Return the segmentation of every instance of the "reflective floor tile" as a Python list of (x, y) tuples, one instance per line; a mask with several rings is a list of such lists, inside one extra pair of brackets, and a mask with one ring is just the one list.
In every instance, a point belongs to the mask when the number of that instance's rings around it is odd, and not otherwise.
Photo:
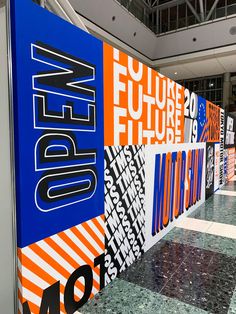
[(101, 314), (107, 313), (116, 314), (171, 314), (178, 313), (185, 314), (206, 314), (207, 312), (203, 310), (182, 302), (176, 299), (172, 299), (160, 294), (152, 292), (151, 291), (129, 282), (120, 279), (116, 279), (106, 287), (78, 311), (83, 314), (94, 314), (92, 313)]
[(161, 240), (158, 244), (151, 248), (149, 251), (145, 253), (141, 259), (136, 262), (125, 271), (119, 275), (119, 279), (120, 278), (124, 279), (156, 292), (159, 292), (177, 270), (182, 263), (187, 257), (191, 252), (191, 248), (188, 246), (182, 244)]
[(184, 274), (180, 272), (173, 275), (171, 279), (163, 288), (160, 293), (166, 296), (178, 299), (183, 302), (185, 302), (200, 308), (207, 311), (211, 313), (217, 313), (222, 314), (227, 313), (233, 293), (235, 286), (232, 282), (215, 276), (211, 276), (206, 273), (193, 273), (187, 272)]
[(213, 222), (218, 222), (226, 224), (235, 225), (236, 225), (236, 197), (229, 196), (225, 195), (220, 195), (216, 194), (212, 196), (211, 196), (208, 200), (193, 212), (189, 217), (198, 218), (196, 219), (201, 219)]
[(223, 186), (222, 190), (235, 191), (236, 191), (236, 182), (234, 179), (233, 181), (229, 181), (225, 186)]
[(219, 236), (212, 235), (210, 234), (202, 233), (198, 239), (197, 238), (196, 245), (197, 247), (221, 253), (234, 257), (236, 257), (236, 240)]
[(229, 306), (228, 314), (236, 314), (236, 287), (233, 294), (233, 295), (231, 299), (230, 308)]
[(188, 230), (181, 228), (174, 228), (165, 236), (164, 240), (172, 241), (177, 243), (188, 244), (192, 246), (216, 252), (225, 254), (229, 256), (236, 257), (236, 240), (219, 236)]
[(172, 241), (176, 243), (189, 244), (193, 244), (197, 243), (198, 239), (200, 239), (201, 235), (201, 233), (196, 231), (189, 230), (181, 228), (173, 228), (164, 238), (164, 240), (168, 241)]
[[(164, 295), (170, 298), (174, 298), (212, 313), (227, 313), (236, 283), (236, 258), (225, 255), (217, 252), (196, 247), (186, 244), (181, 244), (163, 240), (147, 252), (140, 260), (135, 263), (128, 269), (119, 276), (121, 278), (150, 290)], [(198, 244), (200, 238), (196, 236), (195, 240)]]
[(215, 194), (220, 195), (235, 196), (236, 196), (236, 192), (234, 191), (221, 190), (217, 190), (215, 193)]
[(212, 275), (216, 276), (231, 282), (236, 285), (236, 258), (229, 257), (225, 255), (221, 254), (215, 254), (215, 255), (208, 266), (208, 268), (207, 272)]

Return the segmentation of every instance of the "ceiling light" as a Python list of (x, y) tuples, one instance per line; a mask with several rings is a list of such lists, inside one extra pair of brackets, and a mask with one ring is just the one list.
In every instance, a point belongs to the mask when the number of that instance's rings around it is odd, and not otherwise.
[(175, 72), (173, 73), (176, 75), (179, 73)]

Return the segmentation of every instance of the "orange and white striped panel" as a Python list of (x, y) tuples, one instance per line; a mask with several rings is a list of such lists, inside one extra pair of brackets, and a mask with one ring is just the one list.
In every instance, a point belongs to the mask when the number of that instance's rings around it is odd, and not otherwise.
[[(91, 266), (93, 274), (93, 286), (90, 299), (100, 290), (100, 266), (94, 267), (94, 259), (104, 253), (105, 248), (104, 245), (104, 215), (102, 215), (49, 237), (18, 250), (18, 281), (19, 313), (23, 313), (22, 304), (27, 300), (32, 314), (38, 314), (39, 312), (43, 291), (56, 282), (60, 280), (60, 313), (65, 313), (64, 303), (64, 292), (66, 283), (72, 273), (82, 265), (87, 265)], [(84, 294), (84, 278), (79, 278), (76, 282), (74, 293), (74, 297), (76, 301), (80, 300)]]

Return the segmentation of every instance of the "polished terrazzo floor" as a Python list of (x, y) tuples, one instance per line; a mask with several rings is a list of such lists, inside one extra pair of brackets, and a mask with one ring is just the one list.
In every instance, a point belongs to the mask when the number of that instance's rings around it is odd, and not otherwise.
[[(93, 299), (80, 309), (80, 313), (86, 314), (93, 313), (115, 313), (119, 314), (132, 313), (181, 313), (196, 313), (236, 314), (236, 239), (180, 228), (174, 228), (159, 242), (147, 252), (137, 261), (97, 295)], [(213, 195), (190, 216), (193, 218), (236, 226), (236, 196), (224, 195)], [(236, 181), (232, 181), (223, 188), (227, 191), (236, 191)]]

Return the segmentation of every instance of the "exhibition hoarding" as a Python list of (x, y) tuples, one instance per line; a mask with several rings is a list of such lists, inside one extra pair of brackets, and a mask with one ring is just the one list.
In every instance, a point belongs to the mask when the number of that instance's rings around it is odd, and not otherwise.
[(173, 227), (176, 220), (180, 219), (202, 204), (207, 196), (213, 193), (223, 181), (224, 115), (220, 108), (124, 53), (84, 32), (45, 10), (29, 0), (16, 1), (12, 2), (11, 14), (14, 103), (14, 123), (16, 183), (16, 197), (19, 294), (19, 312), (24, 313), (73, 313), (102, 288), (129, 266)]

